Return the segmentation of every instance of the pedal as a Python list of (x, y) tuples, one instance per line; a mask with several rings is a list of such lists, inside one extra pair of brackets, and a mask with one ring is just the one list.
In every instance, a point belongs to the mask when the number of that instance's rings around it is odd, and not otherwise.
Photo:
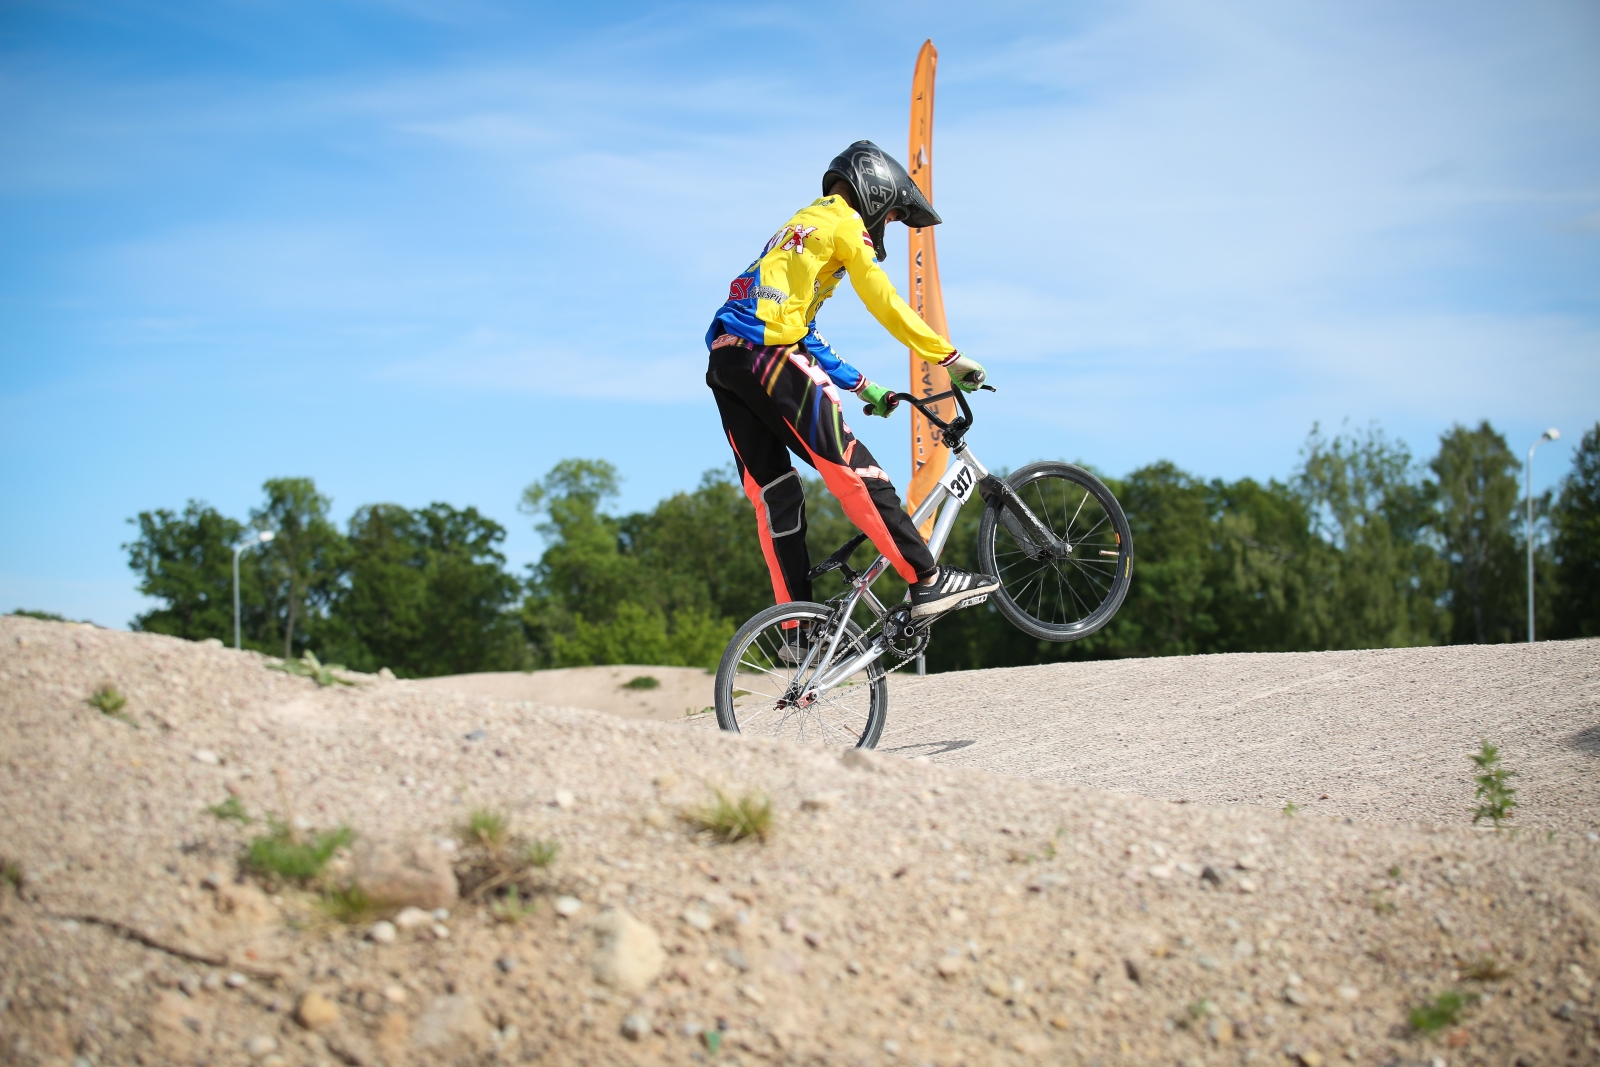
[(985, 603), (989, 597), (989, 593), (985, 593), (965, 599), (958, 603), (953, 610), (959, 610)]

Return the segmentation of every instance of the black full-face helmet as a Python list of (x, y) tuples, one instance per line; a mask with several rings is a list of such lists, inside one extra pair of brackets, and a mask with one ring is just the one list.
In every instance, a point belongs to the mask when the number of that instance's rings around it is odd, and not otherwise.
[(904, 168), (870, 141), (862, 140), (852, 144), (831, 162), (822, 179), (822, 193), (827, 196), (835, 183), (842, 180), (851, 188), (874, 246), (876, 259), (882, 262), (887, 253), (883, 238), (887, 215), (892, 208), (901, 208), (905, 225), (917, 228), (939, 224), (942, 220)]

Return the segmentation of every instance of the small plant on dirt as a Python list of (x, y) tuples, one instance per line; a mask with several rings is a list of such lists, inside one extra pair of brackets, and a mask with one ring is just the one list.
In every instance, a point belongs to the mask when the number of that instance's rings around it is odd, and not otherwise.
[(352, 831), (346, 827), (315, 833), (305, 840), (288, 824), (269, 819), (269, 833), (253, 838), (247, 847), (244, 858), (245, 865), (258, 873), (302, 883), (316, 877), (338, 849), (349, 844), (353, 837)]
[(331, 888), (324, 893), (318, 902), (319, 908), (328, 916), (338, 922), (351, 925), (367, 923), (375, 919), (381, 909), (360, 886), (350, 885)]
[(1410, 1026), (1419, 1033), (1432, 1034), (1455, 1024), (1461, 1015), (1475, 998), (1450, 989), (1431, 1000), (1411, 1010), (1406, 1014)]
[(489, 910), (491, 915), (497, 922), (515, 924), (535, 912), (537, 908), (537, 902), (532, 899), (524, 900), (520, 895), (516, 885), (512, 884), (504, 895), (492, 903)]
[(1291, 800), (1286, 802), (1282, 809), (1283, 815), (1287, 818), (1291, 818), (1302, 808)]
[(10, 886), (15, 890), (20, 890), (24, 879), (23, 873), (20, 863), (9, 858), (0, 857), (0, 881)]
[(1391, 865), (1388, 869), (1387, 873), (1389, 878), (1398, 881), (1402, 879), (1402, 869), (1397, 865)]
[(770, 800), (758, 791), (750, 791), (735, 800), (719, 789), (715, 789), (713, 800), (704, 806), (683, 810), (682, 818), (699, 829), (729, 843), (752, 837), (765, 841), (773, 829), (773, 814)]
[(85, 702), (107, 716), (136, 727), (138, 726), (123, 710), (127, 703), (127, 698), (111, 684), (105, 684), (98, 687)]
[(553, 864), (559, 853), (560, 848), (559, 843), (553, 841), (535, 840), (527, 845), (523, 852), (523, 858), (530, 867), (541, 869), (547, 868)]
[(647, 675), (636, 676), (620, 687), (631, 690), (652, 690), (658, 688), (661, 683), (657, 678)]
[(208, 806), (205, 810), (210, 814), (221, 820), (237, 822), (243, 826), (254, 821), (245, 809), (237, 796), (230, 795), (218, 804)]
[(470, 841), (494, 852), (500, 852), (510, 839), (510, 831), (509, 820), (503, 813), (485, 808), (479, 808), (472, 811), (462, 829), (464, 836)]
[(1388, 890), (1381, 890), (1370, 894), (1369, 901), (1375, 914), (1381, 915), (1394, 914), (1397, 909), (1395, 902), (1388, 894)]
[[(714, 706), (708, 706), (697, 710), (693, 708), (686, 708), (684, 714), (686, 718), (693, 718), (713, 713), (715, 709)], [(736, 691), (735, 698), (739, 695)]]
[(1483, 738), (1479, 752), (1468, 756), (1480, 772), (1474, 777), (1476, 799), (1480, 802), (1474, 813), (1473, 821), (1474, 825), (1486, 818), (1491, 820), (1497, 830), (1501, 822), (1510, 819), (1517, 804), (1514, 798), (1516, 791), (1509, 783), (1510, 778), (1516, 776), (1516, 772), (1501, 766), (1499, 748)]
[(352, 686), (357, 683), (336, 676), (333, 672), (346, 670), (342, 664), (322, 664), (313, 652), (308, 650), (297, 660), (287, 660), (268, 665), (271, 669), (297, 676), (311, 678), (320, 688), (335, 684)]

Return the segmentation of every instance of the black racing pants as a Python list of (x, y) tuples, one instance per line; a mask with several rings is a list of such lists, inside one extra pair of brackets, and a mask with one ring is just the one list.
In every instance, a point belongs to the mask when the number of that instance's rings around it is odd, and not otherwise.
[(930, 577), (937, 567), (925, 542), (904, 509), (887, 475), (844, 422), (839, 391), (800, 345), (749, 348), (730, 344), (712, 349), (707, 376), (747, 495), (755, 507), (763, 552), (769, 567), (777, 603), (811, 599), (803, 485), (788, 456), (791, 451), (817, 470), (850, 519), (866, 535), (908, 583)]

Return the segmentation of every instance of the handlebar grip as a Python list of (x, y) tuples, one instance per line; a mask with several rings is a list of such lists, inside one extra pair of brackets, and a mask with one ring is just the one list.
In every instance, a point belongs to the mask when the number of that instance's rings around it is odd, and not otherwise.
[(872, 405), (868, 404), (863, 407), (864, 416), (872, 416), (874, 413), (874, 409)]

